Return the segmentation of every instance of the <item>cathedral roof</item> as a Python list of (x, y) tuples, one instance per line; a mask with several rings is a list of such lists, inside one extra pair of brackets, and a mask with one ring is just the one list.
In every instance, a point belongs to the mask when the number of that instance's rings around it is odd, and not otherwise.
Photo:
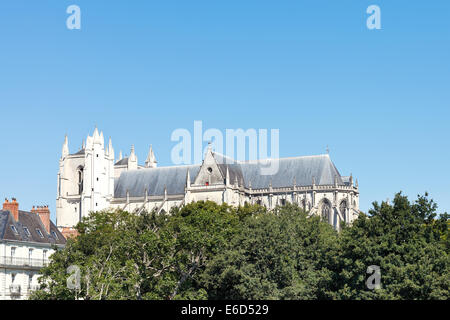
[(129, 160), (128, 156), (127, 158), (124, 158), (115, 163), (115, 165), (127, 165), (129, 161)]
[[(13, 215), (8, 211), (0, 210), (0, 240), (10, 240), (52, 244), (65, 244), (66, 240), (55, 225), (50, 220), (50, 234), (47, 234), (45, 227), (36, 213), (28, 212), (19, 210), (18, 221), (15, 221)], [(42, 232), (43, 236), (42, 238), (35, 229), (38, 229)], [(30, 234), (29, 235), (25, 232), (25, 228), (27, 228)], [(10, 227), (13, 225), (17, 233)], [(56, 237), (52, 234), (55, 233)]]
[[(293, 186), (294, 182), (298, 186), (311, 186), (314, 178), (316, 185), (334, 185), (336, 176), (338, 186), (344, 184), (338, 171), (328, 155), (308, 156), (290, 158), (272, 159), (261, 162), (257, 161), (245, 162), (240, 163), (241, 168), (244, 178), (245, 184), (247, 187), (250, 180), (252, 188), (266, 188), (271, 183), (273, 188)], [(274, 175), (265, 175), (261, 174), (265, 168), (276, 167), (275, 161), (278, 161), (278, 169)]]
[(164, 195), (164, 188), (167, 188), (167, 192), (169, 195), (180, 194), (184, 194), (186, 183), (187, 171), (189, 170), (192, 184), (200, 169), (201, 165), (192, 165), (188, 166), (180, 166), (153, 168), (148, 168), (123, 172), (115, 182), (115, 187), (114, 196), (117, 198), (125, 198), (128, 190), (130, 197), (140, 197), (144, 195), (146, 188), (149, 195)]
[(72, 155), (84, 155), (85, 153), (85, 149), (84, 148), (75, 153), (73, 154), (69, 154)]
[[(242, 162), (231, 159), (217, 153), (212, 153), (224, 178), (228, 169), (231, 185), (237, 180), (240, 186), (242, 181), (247, 188), (251, 185), (252, 189), (268, 188), (271, 183), (273, 188), (294, 186), (294, 179), (297, 186), (311, 186), (314, 179), (315, 185), (333, 185), (336, 181), (339, 186), (345, 184), (340, 174), (328, 155), (306, 156), (291, 158), (274, 159), (262, 161), (252, 161)], [(165, 186), (168, 194), (183, 194), (186, 186), (187, 171), (189, 171), (192, 184), (200, 171), (201, 165), (191, 165), (142, 169), (123, 172), (115, 182), (115, 198), (125, 198), (128, 190), (130, 197), (142, 197), (147, 188), (149, 195), (163, 195)], [(274, 174), (264, 175), (264, 168), (269, 168), (271, 164), (275, 169), (278, 161), (278, 169)]]

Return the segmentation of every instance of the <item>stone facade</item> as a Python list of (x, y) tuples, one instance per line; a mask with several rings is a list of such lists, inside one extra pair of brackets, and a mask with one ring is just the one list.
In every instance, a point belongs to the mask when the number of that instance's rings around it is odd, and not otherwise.
[[(297, 204), (313, 214), (319, 214), (337, 229), (340, 221), (351, 223), (356, 218), (359, 211), (359, 195), (358, 184), (351, 176), (341, 176), (328, 155), (307, 156), (291, 158), (272, 159), (264, 162), (258, 161), (239, 162), (214, 152), (209, 148), (201, 164), (181, 166), (157, 167), (156, 159), (151, 146), (144, 166), (140, 166), (133, 146), (130, 156), (124, 159), (120, 153), (118, 161), (114, 163), (114, 151), (110, 139), (108, 148), (104, 148), (103, 135), (95, 129), (93, 136), (88, 138), (85, 146), (76, 154), (69, 154), (67, 136), (64, 143), (58, 176), (57, 219), (57, 227), (67, 232), (91, 211), (107, 209), (121, 209), (133, 212), (151, 211), (168, 212), (174, 206), (180, 206), (195, 201), (204, 201), (208, 200), (238, 206), (246, 203), (263, 205), (270, 209), (289, 203)], [(263, 175), (262, 167), (276, 161), (278, 171), (271, 175)]]

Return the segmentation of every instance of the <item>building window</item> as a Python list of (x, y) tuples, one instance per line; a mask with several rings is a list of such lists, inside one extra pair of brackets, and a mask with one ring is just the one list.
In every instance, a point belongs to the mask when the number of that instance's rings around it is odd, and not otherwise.
[(27, 227), (23, 227), (25, 233), (29, 238), (31, 235), (31, 234), (28, 228)]
[(38, 228), (36, 228), (36, 231), (41, 238), (44, 238), (42, 231)]
[(347, 208), (347, 203), (344, 199), (340, 204), (339, 210), (345, 222), (346, 222), (347, 216), (346, 218)]
[(43, 260), (46, 261), (47, 259), (47, 250), (43, 250)]
[(286, 204), (286, 199), (280, 199), (280, 202), (281, 206), (285, 206)]
[(83, 167), (79, 167), (77, 171), (78, 177), (78, 194), (80, 194), (81, 195), (83, 191), (83, 171), (84, 171)]
[(11, 276), (11, 284), (14, 284), (16, 278), (16, 274), (14, 273), (12, 273)]
[(33, 276), (31, 273), (28, 278), (28, 288), (31, 288), (33, 277)]
[(15, 256), (16, 248), (15, 247), (11, 247), (11, 258), (14, 258)]
[(58, 240), (58, 237), (55, 231), (53, 231), (51, 232), (53, 236), (55, 239), (56, 240)]
[(28, 257), (30, 261), (31, 261), (33, 254), (33, 249), (29, 249)]
[(16, 234), (17, 236), (18, 232), (17, 228), (13, 225), (11, 225), (11, 228), (15, 235)]
[(329, 202), (330, 201), (324, 200), (322, 204), (321, 211), (321, 216), (323, 221), (328, 221), (326, 222), (331, 223), (331, 206)]

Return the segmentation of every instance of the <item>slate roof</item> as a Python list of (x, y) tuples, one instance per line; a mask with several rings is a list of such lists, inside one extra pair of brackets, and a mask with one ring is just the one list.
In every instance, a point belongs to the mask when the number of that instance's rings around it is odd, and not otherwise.
[[(295, 177), (295, 182), (297, 186), (311, 186), (314, 177), (315, 185), (334, 185), (336, 176), (338, 185), (344, 185), (342, 180), (340, 174), (328, 155), (307, 156), (292, 158), (271, 159), (266, 162), (244, 162), (240, 164), (246, 187), (250, 180), (252, 188), (267, 188), (271, 182), (273, 188), (293, 186)], [(274, 161), (278, 161), (278, 171), (273, 175), (262, 175), (261, 170), (263, 166), (268, 168), (270, 164), (276, 167)]]
[[(261, 162), (257, 161), (239, 162), (217, 153), (213, 153), (214, 157), (223, 176), (225, 177), (227, 168), (230, 176), (230, 184), (234, 184), (237, 177), (239, 185), (244, 182), (245, 187), (249, 187), (250, 182), (253, 189), (268, 188), (271, 182), (273, 188), (286, 187), (293, 186), (295, 177), (296, 186), (308, 186), (312, 185), (313, 176), (316, 185), (334, 185), (336, 176), (338, 185), (345, 185), (340, 174), (328, 155), (307, 156), (291, 158), (274, 159)], [(196, 177), (202, 165), (193, 165), (189, 166), (183, 166), (152, 168), (142, 169), (123, 172), (115, 182), (115, 189), (114, 196), (117, 198), (125, 198), (128, 190), (130, 197), (142, 197), (147, 188), (149, 195), (164, 195), (164, 186), (166, 186), (168, 195), (184, 193), (186, 183), (187, 169), (190, 173), (191, 183), (194, 183)], [(275, 161), (278, 161), (278, 170), (275, 174), (269, 175), (262, 175), (261, 167), (267, 167)]]
[[(39, 243), (64, 245), (67, 241), (55, 225), (50, 220), (50, 234), (48, 234), (38, 215), (34, 213), (23, 211), (19, 211), (19, 216), (18, 221), (15, 221), (11, 213), (7, 211), (0, 210), (0, 240), (7, 240), (26, 241)], [(42, 238), (35, 229), (40, 229), (44, 237)], [(12, 230), (11, 225), (15, 226), (15, 227), (18, 232), (17, 234)], [(24, 229), (24, 227), (28, 228), (30, 235), (28, 236)], [(57, 238), (54, 237), (53, 232), (56, 233)]]
[(168, 195), (183, 194), (185, 189), (186, 179), (188, 169), (190, 173), (191, 183), (193, 183), (200, 169), (201, 165), (192, 165), (190, 166), (177, 166), (171, 167), (149, 168), (142, 169), (123, 172), (115, 182), (115, 189), (114, 196), (117, 198), (125, 198), (128, 190), (130, 197), (140, 197), (144, 195), (146, 188), (149, 195), (164, 195), (164, 189), (166, 186)]
[(115, 163), (115, 165), (127, 165), (129, 161), (128, 162), (129, 158), (124, 158)]
[(73, 154), (70, 155), (84, 155), (85, 153), (85, 149), (81, 149), (81, 150)]

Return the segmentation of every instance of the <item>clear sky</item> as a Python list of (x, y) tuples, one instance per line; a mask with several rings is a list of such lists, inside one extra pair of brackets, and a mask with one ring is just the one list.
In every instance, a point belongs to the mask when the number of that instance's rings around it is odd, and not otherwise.
[[(77, 152), (83, 140), (97, 125), (107, 137), (111, 135), (117, 156), (121, 148), (126, 154), (134, 143), (141, 164), (145, 159), (149, 145), (153, 146), (160, 165), (171, 165), (170, 151), (176, 143), (170, 141), (171, 133), (179, 127), (193, 131), (193, 120), (202, 120), (204, 128), (280, 129), (280, 156), (285, 157), (325, 153), (328, 144), (332, 159), (342, 175), (353, 174), (359, 181), (362, 210), (367, 211), (372, 202), (385, 200), (401, 190), (412, 198), (427, 190), (438, 203), (440, 210), (450, 212), (449, 129), (450, 107), (450, 1), (362, 0), (323, 1), (207, 0), (122, 1), (62, 0), (21, 1), (3, 0), (0, 4), (0, 115), (1, 120), (0, 197), (17, 197), (23, 210), (28, 210), (33, 205), (49, 205), (54, 219), (58, 164), (65, 133), (69, 135), (70, 152)], [(381, 7), (381, 30), (368, 30), (366, 8), (373, 3)], [(81, 8), (81, 30), (68, 30), (66, 8), (74, 3)]]

